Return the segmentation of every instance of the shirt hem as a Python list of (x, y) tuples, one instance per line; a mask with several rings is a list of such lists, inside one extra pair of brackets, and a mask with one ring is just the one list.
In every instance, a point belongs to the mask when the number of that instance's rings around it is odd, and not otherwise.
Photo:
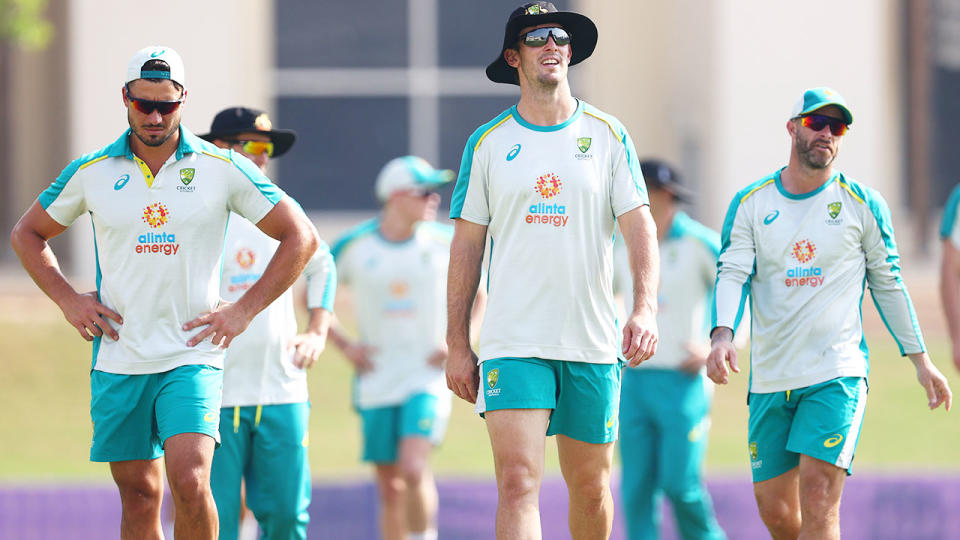
[(867, 377), (866, 369), (863, 367), (848, 367), (850, 368), (837, 369), (827, 372), (823, 372), (784, 379), (759, 383), (754, 380), (749, 391), (752, 394), (756, 394), (771, 393), (797, 389), (806, 387), (824, 382), (841, 377)]

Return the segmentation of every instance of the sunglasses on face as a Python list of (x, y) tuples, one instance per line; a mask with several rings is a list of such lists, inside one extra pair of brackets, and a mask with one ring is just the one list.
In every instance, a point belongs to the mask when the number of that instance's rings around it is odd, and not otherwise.
[(828, 125), (833, 136), (843, 136), (846, 132), (849, 126), (842, 120), (824, 115), (812, 114), (799, 117), (802, 125), (814, 131), (818, 132)]
[(537, 48), (546, 45), (548, 38), (552, 36), (554, 41), (557, 46), (564, 46), (570, 44), (571, 36), (564, 29), (557, 27), (545, 27), (532, 30), (520, 36), (520, 39), (525, 46)]
[(430, 197), (436, 192), (432, 190), (416, 189), (410, 189), (405, 191), (405, 193), (412, 197), (425, 199)]
[(130, 95), (128, 90), (126, 96), (135, 109), (140, 112), (147, 115), (151, 114), (154, 110), (158, 111), (161, 115), (167, 115), (177, 110), (183, 102), (183, 98), (173, 101), (156, 101), (137, 98)]
[(235, 140), (230, 143), (236, 146), (240, 146), (243, 152), (252, 155), (258, 156), (266, 152), (268, 157), (273, 157), (274, 151), (274, 143), (269, 141), (251, 141)]

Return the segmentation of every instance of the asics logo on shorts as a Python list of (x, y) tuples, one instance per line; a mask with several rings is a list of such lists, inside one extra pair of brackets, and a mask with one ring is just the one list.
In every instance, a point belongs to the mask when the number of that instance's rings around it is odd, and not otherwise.
[(212, 412), (208, 412), (204, 414), (203, 419), (206, 422), (213, 422), (216, 420), (215, 415), (216, 414)]
[(835, 435), (825, 440), (823, 444), (824, 448), (832, 448), (838, 445), (843, 439), (843, 435), (835, 434)]

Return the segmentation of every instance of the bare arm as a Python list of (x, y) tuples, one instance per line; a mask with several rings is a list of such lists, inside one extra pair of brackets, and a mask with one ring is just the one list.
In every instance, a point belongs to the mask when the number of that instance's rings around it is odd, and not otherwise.
[(332, 317), (332, 313), (325, 308), (310, 308), (307, 327), (304, 331), (291, 339), (289, 346), (295, 349), (293, 361), (294, 365), (302, 369), (308, 369), (315, 363), (324, 349)]
[(635, 366), (652, 356), (657, 351), (658, 331), (656, 322), (657, 304), (657, 291), (659, 284), (659, 254), (656, 235), (656, 227), (648, 206), (641, 206), (618, 216), (618, 222), (627, 247), (630, 267), (633, 278), (633, 310), (624, 325), (622, 351), (630, 366)]
[(940, 275), (940, 293), (947, 322), (948, 332), (951, 340), (953, 352), (953, 361), (957, 369), (960, 370), (960, 252), (949, 239), (944, 239), (942, 243), (943, 247)]
[(239, 334), (247, 327), (254, 316), (265, 308), (296, 281), (319, 244), (319, 237), (313, 225), (297, 204), (285, 197), (256, 224), (264, 233), (281, 242), (261, 278), (234, 303), (222, 302), (213, 312), (201, 315), (185, 324), (184, 331), (206, 325), (204, 329), (188, 341), (188, 346), (193, 346), (211, 336), (213, 343), (227, 347), (235, 336)]
[(22, 265), (41, 290), (59, 306), (68, 322), (73, 326), (85, 340), (90, 341), (106, 332), (112, 339), (119, 340), (119, 333), (106, 321), (107, 317), (122, 325), (122, 316), (100, 303), (96, 295), (91, 293), (83, 294), (79, 293), (71, 286), (62, 273), (57, 259), (48, 243), (49, 239), (62, 233), (66, 228), (57, 222), (35, 201), (14, 227), (11, 234), (11, 244), (20, 259)]
[(457, 218), (451, 247), (447, 287), (447, 332), (448, 358), (446, 372), (448, 386), (458, 397), (475, 404), (479, 381), (479, 374), (476, 355), (470, 346), (470, 334), (471, 314), (480, 279), (482, 258), (486, 240), (487, 227)]
[(375, 349), (353, 340), (349, 338), (338, 323), (334, 322), (329, 329), (329, 339), (344, 355), (351, 363), (358, 374), (363, 374), (373, 370), (374, 366), (368, 357)]

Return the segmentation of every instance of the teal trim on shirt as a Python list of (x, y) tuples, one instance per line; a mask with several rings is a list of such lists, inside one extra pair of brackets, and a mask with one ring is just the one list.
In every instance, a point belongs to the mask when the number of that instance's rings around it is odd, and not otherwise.
[(835, 173), (823, 184), (813, 191), (801, 194), (790, 193), (783, 187), (782, 182), (781, 174), (784, 169), (780, 169), (775, 174), (775, 184), (780, 194), (789, 199), (796, 200), (803, 200), (814, 196), (821, 192), (825, 189), (840, 176), (840, 173)]
[(960, 184), (952, 190), (945, 206), (940, 229), (940, 237), (945, 239), (950, 237), (956, 223), (958, 208), (960, 205)]
[[(95, 254), (96, 278), (95, 279), (97, 295), (97, 301), (102, 303), (101, 290), (102, 277), (101, 266), (99, 260), (99, 253), (96, 238), (96, 226), (91, 216), (91, 226), (93, 231), (93, 235)], [(93, 341), (91, 367), (92, 371), (96, 363), (100, 347), (101, 346), (102, 336), (96, 336)]]
[[(846, 179), (842, 174), (839, 181), (847, 186), (863, 200), (876, 220), (887, 252), (886, 262), (890, 265), (890, 271), (895, 277), (898, 286), (905, 298), (914, 333), (922, 352), (927, 350), (925, 345), (911, 298), (902, 279), (899, 255), (893, 233), (892, 220), (888, 206), (882, 196), (876, 190), (863, 186), (856, 182)], [(879, 304), (871, 291), (875, 306), (889, 332), (894, 338), (902, 355), (906, 355), (903, 345), (893, 332)]]
[(67, 184), (81, 167), (90, 162), (100, 158), (105, 155), (110, 156), (113, 148), (118, 142), (114, 143), (98, 150), (84, 155), (68, 164), (49, 187), (39, 194), (38, 200), (42, 208), (45, 210), (55, 201)]
[[(721, 233), (721, 246), (718, 258), (723, 254), (730, 245), (730, 235), (742, 198), (768, 181), (771, 177), (766, 177), (755, 182), (737, 193), (732, 199), (726, 215)], [(749, 297), (752, 276), (756, 274), (756, 254), (755, 252), (752, 271), (741, 287), (741, 295), (737, 314), (733, 323), (732, 331), (735, 333), (741, 322), (746, 302)], [(717, 318), (716, 295), (711, 302), (711, 332), (717, 325)], [(722, 263), (718, 261), (718, 272), (714, 287), (715, 291), (719, 282), (719, 275)]]
[(361, 223), (345, 232), (335, 241), (330, 249), (331, 255), (336, 259), (350, 243), (364, 236), (376, 233), (379, 229), (380, 222), (379, 218), (374, 218)]
[(667, 235), (667, 239), (681, 239), (687, 237), (691, 237), (702, 243), (715, 257), (719, 257), (721, 247), (720, 234), (688, 216), (684, 211), (676, 211)]
[(513, 116), (515, 121), (520, 125), (530, 130), (541, 132), (551, 132), (558, 131), (566, 127), (578, 119), (582, 115), (584, 107), (584, 102), (577, 99), (577, 107), (572, 115), (565, 121), (559, 124), (547, 126), (536, 125), (529, 122), (522, 118), (517, 109), (516, 104), (508, 110)]
[(471, 174), (474, 153), (480, 138), (486, 134), (496, 125), (501, 122), (506, 118), (513, 114), (515, 107), (511, 108), (501, 113), (493, 119), (477, 128), (469, 138), (465, 146), (458, 176), (454, 190), (451, 199), (450, 219), (458, 219), (462, 213), (462, 209), (467, 192)]

